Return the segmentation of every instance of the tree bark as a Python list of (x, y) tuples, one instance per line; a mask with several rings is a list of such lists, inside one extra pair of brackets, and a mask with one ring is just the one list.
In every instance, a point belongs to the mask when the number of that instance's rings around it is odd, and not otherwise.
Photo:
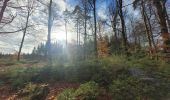
[(48, 30), (47, 43), (47, 56), (50, 63), (51, 63), (52, 58), (51, 55), (52, 57), (51, 52), (51, 35), (52, 21), (52, 0), (50, 0), (49, 8), (49, 12), (48, 23)]
[(28, 26), (28, 25), (30, 14), (29, 10), (27, 16), (26, 21), (26, 25), (24, 30), (22, 39), (19, 49), (17, 60), (20, 61), (20, 57), (23, 46), (26, 34)]
[(96, 14), (96, 0), (93, 0), (93, 9), (94, 23), (94, 45), (95, 53), (95, 57), (98, 57), (97, 42), (97, 25), (96, 21), (97, 23)]
[(146, 33), (148, 39), (149, 47), (149, 55), (152, 56), (152, 50), (151, 52), (152, 47), (152, 43), (151, 38), (150, 31), (148, 27), (147, 20), (147, 16), (145, 10), (144, 4), (143, 0), (142, 1), (142, 5), (141, 8), (142, 6), (141, 10), (142, 14), (145, 27)]
[(7, 3), (11, 0), (5, 0), (2, 6), (0, 13), (0, 23), (1, 23), (3, 16), (5, 10), (7, 6)]
[(149, 19), (147, 13), (146, 15), (146, 19), (148, 24), (150, 39), (151, 37), (152, 46), (154, 47), (154, 51), (157, 52), (157, 47), (155, 43), (154, 36), (153, 35), (152, 28), (150, 20), (150, 17)]
[(84, 23), (84, 58), (86, 58), (86, 49), (87, 35), (87, 1), (85, 0), (84, 5), (85, 14)]
[(122, 29), (122, 33), (123, 43), (124, 52), (127, 53), (127, 41), (126, 30), (125, 32), (126, 29), (124, 17), (122, 7), (123, 9), (123, 1), (121, 0), (119, 0), (118, 4), (119, 10), (119, 14), (121, 22)]
[(168, 28), (166, 22), (166, 8), (162, 6), (164, 5), (160, 2), (163, 2), (161, 0), (157, 1), (159, 0), (154, 0), (153, 3), (154, 4), (157, 11), (156, 12), (156, 13), (158, 17), (159, 22), (161, 30), (161, 36), (163, 40), (163, 48), (164, 52), (167, 52), (169, 48), (170, 37), (168, 32)]

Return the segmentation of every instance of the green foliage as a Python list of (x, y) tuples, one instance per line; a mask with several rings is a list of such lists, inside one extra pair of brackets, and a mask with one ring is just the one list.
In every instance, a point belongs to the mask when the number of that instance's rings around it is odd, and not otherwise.
[(80, 86), (75, 92), (75, 96), (79, 98), (81, 100), (96, 100), (96, 99), (99, 94), (99, 85), (96, 83), (92, 81), (81, 85)]
[(57, 96), (57, 100), (76, 100), (75, 96), (74, 95), (75, 89), (71, 88), (72, 89), (66, 89), (61, 93)]
[(111, 86), (110, 84), (110, 91), (112, 94), (112, 98), (116, 100), (138, 100), (139, 98), (142, 99), (156, 100), (160, 100), (164, 98), (165, 99), (169, 92), (170, 92), (167, 86), (170, 85), (166, 83), (166, 85), (164, 82), (160, 81), (151, 80), (135, 78), (131, 77), (128, 78), (123, 80), (119, 79), (113, 81), (112, 84)]
[(45, 100), (45, 99), (49, 92), (49, 89), (47, 85), (40, 85), (29, 83), (25, 86), (25, 88), (21, 90), (20, 90), (19, 94), (18, 92), (19, 96), (23, 97), (24, 100)]
[(123, 67), (119, 65), (114, 65), (111, 63), (115, 63), (110, 60), (101, 59), (99, 60), (90, 60), (82, 62), (80, 62), (72, 66), (70, 66), (66, 67), (65, 72), (66, 70), (65, 76), (65, 80), (68, 80), (81, 82), (92, 81), (90, 80), (97, 82), (101, 86), (107, 87), (112, 81), (114, 76), (117, 71), (122, 69)]
[[(142, 98), (142, 99), (146, 98), (156, 100), (164, 99), (170, 92), (170, 73), (169, 75), (170, 69), (169, 65), (165, 62), (152, 60), (147, 57), (143, 57), (137, 60), (135, 57), (126, 57), (122, 55), (118, 56), (114, 55), (111, 57), (95, 59), (91, 59), (79, 62), (72, 64), (68, 63), (64, 64), (60, 62), (53, 63), (53, 66), (35, 67), (9, 67), (3, 71), (0, 72), (1, 79), (3, 85), (6, 81), (10, 82), (13, 88), (19, 90), (29, 83), (37, 84), (38, 83), (46, 83), (60, 81), (72, 82), (76, 82), (80, 83), (89, 82), (81, 85), (77, 90), (72, 89), (70, 90), (66, 90), (61, 94), (60, 98), (66, 98), (62, 95), (65, 95), (69, 98), (75, 98), (80, 97), (83, 99), (87, 100), (87, 98), (91, 98), (90, 100), (95, 98), (99, 94), (98, 90), (101, 86), (104, 90), (108, 91), (108, 87), (112, 95), (113, 99), (120, 100), (132, 100)], [(134, 68), (142, 70), (145, 74), (144, 77), (137, 77), (139, 76), (132, 77), (132, 73), (129, 70)], [(25, 90), (34, 91), (34, 85), (32, 85), (30, 90), (27, 89)]]
[(96, 100), (96, 99), (99, 94), (99, 88), (98, 84), (92, 81), (85, 83), (81, 85), (80, 86), (78, 89), (71, 89), (73, 88), (69, 89), (66, 89), (61, 93), (57, 96), (57, 100), (78, 100), (76, 99), (85, 100)]
[(138, 89), (136, 85), (137, 85), (138, 81), (139, 80), (135, 80), (133, 79), (129, 78), (125, 80), (120, 80), (118, 79), (113, 81), (112, 85), (110, 86), (110, 90), (112, 94), (112, 98), (116, 100), (135, 100), (137, 99), (139, 95), (138, 93)]
[(23, 88), (25, 85), (26, 84), (30, 82), (34, 82), (36, 79), (35, 75), (36, 76), (38, 74), (39, 70), (38, 68), (30, 67), (28, 68), (20, 68), (15, 70), (11, 73), (10, 80), (12, 84), (13, 89), (16, 89)]
[(92, 78), (93, 81), (97, 82), (100, 86), (105, 87), (106, 87), (112, 82), (113, 78), (113, 74), (110, 70), (109, 72), (109, 69), (102, 69), (97, 72), (99, 73), (95, 73)]

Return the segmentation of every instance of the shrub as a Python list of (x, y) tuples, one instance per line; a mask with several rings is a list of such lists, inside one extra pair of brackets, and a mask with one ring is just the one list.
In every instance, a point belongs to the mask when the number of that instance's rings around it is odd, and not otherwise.
[(165, 99), (167, 95), (170, 91), (169, 92), (168, 85), (170, 84), (166, 84), (163, 82), (159, 83), (159, 80), (158, 82), (154, 80), (140, 79), (135, 78), (131, 77), (130, 77), (126, 79), (121, 80), (123, 79), (118, 79), (113, 81), (112, 85), (110, 85), (110, 88), (109, 88), (112, 95), (112, 98), (116, 100), (138, 100), (139, 98), (142, 99), (157, 100), (161, 100)]
[(92, 81), (81, 85), (80, 86), (75, 92), (75, 96), (81, 100), (96, 100), (96, 99), (99, 94), (99, 88), (98, 84)]
[(105, 68), (101, 68), (99, 71), (92, 76), (92, 80), (99, 84), (100, 86), (105, 87), (106, 87), (112, 82), (113, 78), (113, 74), (110, 70)]
[(76, 99), (74, 95), (75, 89), (71, 88), (72, 89), (66, 89), (57, 96), (57, 100), (76, 100)]
[(138, 82), (139, 81), (131, 78), (129, 78), (125, 80), (120, 80), (118, 79), (113, 81), (112, 85), (110, 87), (110, 91), (112, 95), (112, 98), (116, 100), (136, 100), (138, 98), (139, 94), (137, 85)]
[(14, 73), (13, 71), (10, 77), (10, 80), (12, 84), (13, 89), (16, 89), (23, 88), (25, 85), (26, 84), (30, 82), (34, 82), (36, 79), (36, 75), (37, 75), (39, 71), (38, 68), (28, 67), (30, 68), (23, 68), (14, 70)]
[(64, 77), (65, 75), (64, 80), (71, 82), (77, 82), (81, 80), (77, 78), (79, 78), (77, 70), (78, 69), (74, 66), (67, 66), (69, 67), (65, 67), (65, 73)]
[(112, 62), (112, 59), (108, 58), (110, 59), (108, 61), (105, 57), (105, 59), (93, 60), (89, 60), (82, 62), (80, 62), (76, 64), (71, 66), (67, 66), (65, 69), (65, 80), (67, 81), (71, 81), (75, 82), (76, 81), (80, 82), (95, 81), (97, 84), (98, 82), (100, 86), (107, 86), (111, 83), (113, 79), (116, 74), (118, 75), (120, 70), (124, 70), (125, 68), (120, 65), (115, 64), (111, 64), (116, 62)]
[(27, 100), (45, 100), (47, 95), (48, 95), (49, 91), (48, 85), (39, 85), (30, 83), (26, 85), (24, 89), (20, 90), (19, 94), (18, 92), (19, 96), (20, 96)]
[(99, 92), (99, 88), (98, 84), (92, 81), (88, 82), (80, 85), (81, 86), (77, 89), (72, 89), (74, 88), (68, 89), (66, 89), (57, 96), (57, 100), (78, 100), (76, 99), (81, 100), (96, 100), (97, 96), (98, 98)]

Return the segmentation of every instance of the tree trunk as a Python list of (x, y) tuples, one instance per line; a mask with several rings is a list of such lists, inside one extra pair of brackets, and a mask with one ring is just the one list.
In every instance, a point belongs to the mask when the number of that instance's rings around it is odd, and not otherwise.
[(167, 21), (167, 25), (170, 33), (170, 22), (168, 14), (166, 7), (166, 1), (162, 1), (162, 5), (164, 10), (165, 10), (165, 16)]
[(169, 31), (170, 33), (170, 22), (169, 17), (166, 9), (166, 15), (167, 23)]
[(156, 13), (158, 17), (159, 22), (161, 30), (161, 34), (163, 41), (163, 48), (164, 52), (167, 52), (169, 48), (170, 36), (169, 35), (167, 26), (166, 21), (166, 9), (167, 8), (163, 7), (163, 3), (162, 5), (160, 0), (158, 1), (159, 0), (154, 0), (153, 4), (155, 5), (157, 11), (156, 12)]
[(27, 30), (29, 20), (30, 14), (29, 10), (27, 16), (26, 21), (26, 25), (24, 30), (22, 39), (19, 49), (17, 60), (20, 61), (20, 57), (23, 45), (25, 38)]
[(85, 12), (84, 25), (84, 58), (86, 58), (86, 49), (87, 35), (87, 1), (85, 0), (85, 8), (84, 6)]
[(6, 9), (7, 3), (11, 0), (5, 0), (2, 6), (0, 13), (0, 23), (1, 23), (5, 9)]
[(141, 10), (142, 14), (145, 27), (147, 37), (148, 39), (149, 47), (148, 51), (149, 49), (149, 55), (152, 56), (152, 50), (151, 52), (152, 47), (152, 43), (151, 38), (150, 31), (147, 24), (147, 16), (145, 10), (144, 4), (142, 0), (142, 7), (141, 5), (142, 9)]
[(52, 21), (52, 0), (50, 0), (49, 8), (49, 12), (48, 25), (48, 30), (47, 43), (47, 57), (50, 64), (51, 64), (52, 57), (50, 56), (52, 56), (51, 53), (51, 35)]
[[(116, 13), (115, 14), (113, 13), (115, 15), (112, 15), (112, 20), (114, 21), (111, 22), (113, 31), (114, 33), (115, 41), (119, 42), (118, 41), (117, 31), (116, 28), (117, 24), (117, 20), (118, 12), (116, 8)], [(118, 50), (118, 44), (117, 43), (115, 44), (116, 50), (117, 52)], [(113, 44), (114, 44), (114, 43), (113, 42)]]
[(127, 38), (125, 30), (126, 30), (125, 27), (125, 23), (122, 7), (123, 9), (123, 1), (121, 0), (119, 0), (118, 4), (119, 10), (119, 15), (121, 20), (122, 32), (123, 44), (124, 52), (127, 53)]
[(148, 24), (150, 39), (151, 37), (152, 46), (154, 47), (154, 51), (156, 54), (157, 50), (157, 47), (155, 43), (154, 36), (153, 37), (152, 27), (150, 21), (150, 19), (149, 19), (147, 14), (145, 12), (146, 16), (146, 19)]
[(96, 0), (93, 0), (93, 7), (94, 5), (93, 9), (94, 21), (94, 45), (95, 53), (95, 57), (98, 57), (97, 44), (97, 25), (96, 21), (97, 23), (96, 18)]
[(79, 20), (77, 18), (77, 48), (79, 44)]
[(65, 20), (65, 26), (66, 38), (66, 48), (67, 46), (67, 20)]

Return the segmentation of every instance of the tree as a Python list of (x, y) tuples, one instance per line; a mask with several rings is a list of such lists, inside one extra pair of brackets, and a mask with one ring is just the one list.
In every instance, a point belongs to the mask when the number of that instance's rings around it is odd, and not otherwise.
[[(11, 0), (4, 0), (3, 3), (0, 13), (0, 23), (1, 23), (3, 16), (4, 13), (7, 6), (7, 3)], [(1, 0), (1, 1), (2, 1), (3, 0)]]
[(89, 23), (88, 22), (91, 17), (90, 14), (90, 10), (91, 8), (88, 2), (88, 0), (80, 0), (79, 3), (79, 5), (82, 11), (82, 22), (83, 26), (82, 24), (83, 28), (82, 26), (83, 31), (84, 45), (84, 51), (83, 49), (84, 53), (84, 58), (86, 58), (87, 54), (87, 49), (88, 35), (88, 30), (89, 24), (88, 26)]
[(144, 3), (143, 0), (141, 2), (141, 11), (144, 23), (145, 27), (145, 29), (147, 36), (149, 44), (149, 53), (151, 57), (152, 55), (152, 51), (151, 50), (152, 46), (151, 35), (151, 31), (153, 30), (149, 30), (148, 21), (149, 23), (147, 16)]
[[(108, 11), (109, 15), (109, 18), (111, 25), (114, 35), (114, 39), (116, 39), (111, 41), (113, 42), (119, 42), (118, 39), (117, 25), (118, 26), (117, 24), (119, 23), (118, 15), (118, 11), (117, 4), (115, 1), (110, 1), (109, 4), (108, 9), (109, 13)], [(113, 43), (111, 43), (116, 45), (114, 45), (116, 49), (117, 51), (118, 49), (118, 44)]]
[(65, 23), (64, 21), (65, 25), (65, 29), (66, 35), (66, 47), (68, 43), (67, 40), (67, 34), (68, 36), (67, 32), (68, 34), (67, 26), (69, 15), (69, 11), (67, 9), (63, 12), (64, 18)]
[(153, 0), (153, 5), (154, 5), (156, 9), (156, 13), (158, 17), (159, 22), (161, 31), (161, 35), (163, 40), (163, 45), (164, 47), (163, 48), (165, 52), (168, 52), (170, 48), (170, 34), (168, 32), (168, 28), (166, 22), (166, 9), (165, 4), (167, 0), (158, 0), (160, 1), (156, 0)]
[(29, 19), (31, 15), (33, 12), (34, 4), (35, 2), (31, 0), (28, 0), (27, 3), (26, 10), (25, 8), (26, 12), (27, 15), (26, 16), (25, 29), (23, 30), (23, 34), (20, 46), (19, 48), (17, 60), (19, 61), (20, 59), (21, 53), (23, 46), (25, 38), (27, 31), (29, 23)]
[(117, 0), (116, 3), (117, 1), (118, 12), (119, 18), (120, 16), (121, 24), (121, 29), (122, 27), (121, 33), (122, 31), (123, 44), (124, 52), (128, 53), (127, 52), (128, 44), (127, 42), (126, 29), (124, 16), (123, 9), (123, 0)]
[[(168, 29), (166, 21), (166, 10), (165, 3), (168, 1), (166, 0), (145, 0), (146, 3), (147, 2), (149, 2), (153, 4), (156, 10), (155, 12), (156, 12), (157, 17), (160, 27), (162, 40), (163, 42), (163, 49), (166, 53), (169, 49), (169, 46), (170, 42), (169, 44), (170, 39), (169, 32), (168, 34)], [(134, 3), (135, 4), (137, 4), (142, 1), (144, 2), (144, 1), (142, 0), (135, 0)]]
[(97, 43), (98, 47), (97, 45), (98, 51), (98, 56), (101, 57), (108, 57), (110, 52), (109, 41), (108, 36), (104, 36), (100, 35), (98, 39), (98, 45)]
[(91, 6), (93, 12), (94, 26), (94, 47), (95, 57), (99, 56), (98, 55), (97, 48), (97, 22), (96, 9), (96, 4), (97, 0), (90, 0), (88, 1)]
[(50, 63), (52, 59), (51, 56), (51, 36), (52, 22), (52, 0), (50, 0), (50, 2), (48, 8), (48, 30), (47, 43), (47, 56)]
[(75, 24), (77, 36), (77, 46), (81, 45), (80, 44), (80, 40), (81, 34), (80, 36), (81, 32), (80, 29), (81, 31), (81, 27), (83, 20), (82, 22), (83, 18), (82, 20), (83, 17), (82, 10), (80, 7), (81, 6), (76, 5), (78, 6), (75, 6), (75, 8), (73, 12), (71, 13), (74, 15), (74, 19), (73, 17)]
[[(1, 0), (0, 3), (2, 3), (1, 7), (0, 8), (1, 8), (0, 13), (0, 27), (1, 31), (0, 34), (4, 34), (15, 33), (23, 31), (25, 28), (26, 27), (18, 29), (11, 31), (7, 30), (9, 31), (4, 31), (4, 29), (3, 28), (8, 25), (9, 25), (17, 18), (17, 14), (14, 14), (14, 12), (10, 12), (14, 10), (18, 11), (22, 9), (23, 9), (24, 6), (22, 6), (15, 4), (15, 1), (12, 2), (11, 0)], [(20, 2), (19, 0), (18, 2)]]
[(87, 2), (88, 4), (87, 0), (83, 0), (83, 4), (84, 12), (84, 55), (86, 55), (86, 49), (87, 35), (87, 21), (89, 16), (88, 15), (88, 6)]

